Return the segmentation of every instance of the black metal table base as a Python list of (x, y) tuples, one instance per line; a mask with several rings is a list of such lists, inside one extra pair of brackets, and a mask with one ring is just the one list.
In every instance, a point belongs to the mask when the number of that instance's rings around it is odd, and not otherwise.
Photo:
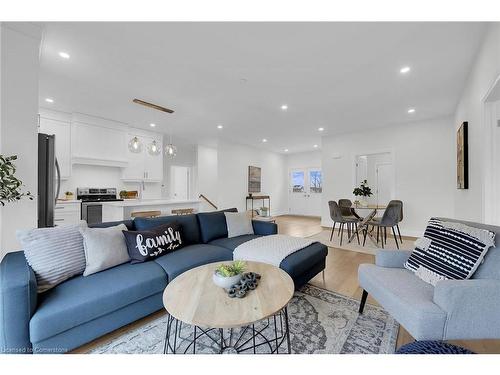
[[(164, 354), (190, 354), (214, 352), (219, 354), (228, 353), (257, 353), (280, 354), (291, 353), (291, 347), (288, 316), (287, 308), (285, 307), (276, 314), (262, 321), (240, 328), (238, 333), (235, 329), (207, 328), (209, 329), (196, 326), (188, 326), (175, 318), (167, 312), (167, 327), (164, 348)], [(181, 336), (183, 324), (186, 328), (183, 330), (191, 333), (187, 336)]]

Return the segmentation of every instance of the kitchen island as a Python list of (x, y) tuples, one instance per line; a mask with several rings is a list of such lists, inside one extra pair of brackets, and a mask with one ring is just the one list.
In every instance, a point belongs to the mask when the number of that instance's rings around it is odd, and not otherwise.
[(183, 209), (192, 208), (198, 213), (200, 206), (200, 201), (196, 199), (180, 200), (158, 199), (126, 199), (122, 201), (102, 202), (102, 222), (118, 221), (130, 219), (132, 212), (143, 211), (161, 211), (161, 216), (170, 215), (173, 209)]

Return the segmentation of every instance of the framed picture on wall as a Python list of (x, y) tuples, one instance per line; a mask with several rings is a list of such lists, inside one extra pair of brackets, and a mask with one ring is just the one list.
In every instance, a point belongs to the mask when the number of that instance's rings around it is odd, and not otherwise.
[(249, 166), (248, 169), (248, 192), (251, 193), (257, 193), (261, 192), (261, 168), (259, 167)]
[(459, 128), (457, 132), (457, 189), (468, 189), (468, 181), (469, 177), (468, 164), (468, 123), (464, 122)]

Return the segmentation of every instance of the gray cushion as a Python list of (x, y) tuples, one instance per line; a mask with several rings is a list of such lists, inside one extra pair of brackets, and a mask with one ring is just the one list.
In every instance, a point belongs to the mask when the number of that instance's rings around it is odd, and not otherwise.
[(226, 248), (231, 250), (232, 251), (241, 244), (256, 238), (261, 237), (260, 235), (252, 234), (248, 234), (230, 238), (221, 238), (211, 241), (210, 244)]
[(165, 255), (155, 259), (153, 261), (160, 265), (165, 271), (167, 273), (169, 282), (179, 275), (188, 270), (195, 267), (214, 262), (232, 260), (232, 251), (221, 247), (205, 244), (200, 244), (189, 246)]
[(196, 214), (191, 214), (189, 215), (176, 215), (162, 216), (154, 218), (135, 218), (134, 221), (135, 231), (150, 230), (161, 225), (170, 224), (175, 222), (179, 223), (182, 227), (183, 242), (187, 245), (192, 244), (196, 244), (201, 242), (200, 235), (200, 230)]
[(252, 220), (248, 216), (246, 212), (239, 213), (229, 212), (224, 213), (226, 219), (228, 238), (236, 237), (243, 235), (254, 234), (253, 226), (252, 225)]
[(30, 338), (33, 343), (41, 341), (67, 330), (98, 318), (145, 298), (163, 291), (167, 283), (165, 272), (155, 262), (148, 262), (137, 264), (124, 264), (86, 277), (78, 276), (63, 283), (40, 296), (38, 308), (30, 322)]
[(80, 232), (80, 228), (84, 228), (88, 225), (83, 221), (79, 224), (75, 225), (61, 226), (50, 228), (39, 228), (21, 231), (17, 231), (17, 237), (22, 245), (27, 262), (31, 267), (35, 273), (39, 293), (50, 289), (62, 282), (75, 275), (82, 274), (85, 268), (85, 256), (83, 242), (83, 238)]
[(208, 243), (213, 240), (219, 238), (227, 237), (228, 236), (226, 220), (224, 213), (227, 212), (237, 212), (237, 208), (233, 208), (214, 212), (206, 212), (197, 214), (197, 216), (200, 227), (201, 238), (203, 243)]
[(118, 224), (120, 225), (104, 228), (82, 228), (80, 231), (83, 237), (86, 263), (86, 267), (83, 275), (87, 276), (127, 262), (130, 260), (128, 253), (124, 235), (122, 231), (127, 231), (125, 224)]
[(359, 285), (364, 289), (378, 302), (400, 323), (410, 332), (415, 339), (432, 339), (439, 340), (443, 339), (446, 313), (433, 302), (434, 287), (418, 278), (409, 270), (398, 268), (385, 268), (370, 264), (361, 264), (358, 271)]

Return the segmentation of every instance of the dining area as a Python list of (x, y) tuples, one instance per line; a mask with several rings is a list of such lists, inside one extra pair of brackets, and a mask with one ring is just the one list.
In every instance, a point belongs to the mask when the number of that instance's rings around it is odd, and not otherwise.
[(394, 244), (398, 250), (403, 243), (399, 225), (403, 220), (403, 202), (400, 200), (390, 200), (387, 205), (373, 204), (369, 204), (357, 201), (353, 202), (349, 199), (344, 198), (337, 201), (332, 200), (328, 202), (330, 215), (333, 225), (330, 235), (330, 242), (334, 241), (334, 237), (338, 236), (340, 246), (346, 243), (349, 244), (356, 241), (359, 246), (367, 246), (367, 239), (374, 246), (383, 248), (388, 246), (388, 241), (394, 241)]

